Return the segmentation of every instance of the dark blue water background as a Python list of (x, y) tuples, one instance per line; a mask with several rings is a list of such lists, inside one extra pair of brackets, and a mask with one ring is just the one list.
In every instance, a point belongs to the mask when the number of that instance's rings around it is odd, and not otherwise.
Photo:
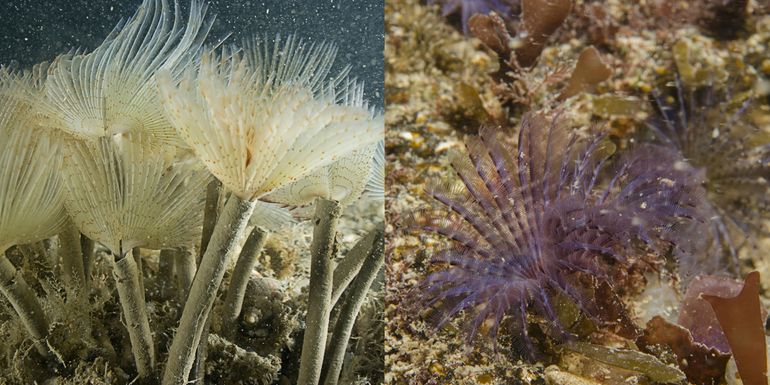
[[(383, 0), (315, 0), (311, 1), (291, 0), (259, 0), (243, 1), (209, 0), (209, 14), (217, 14), (217, 20), (210, 35), (211, 42), (232, 32), (229, 42), (237, 43), (250, 36), (295, 33), (307, 40), (324, 40), (333, 42), (340, 48), (336, 63), (340, 69), (345, 64), (352, 65), (352, 75), (366, 82), (366, 97), (372, 105), (382, 110), (384, 22), (383, 17)], [(90, 51), (99, 45), (120, 19), (132, 16), (142, 0), (119, 1), (53, 0), (10, 0), (0, 7), (0, 64), (7, 65), (14, 63), (23, 68), (29, 67), (38, 62), (52, 60), (59, 54), (74, 48), (81, 48)], [(184, 11), (189, 7), (189, 0), (178, 0)]]

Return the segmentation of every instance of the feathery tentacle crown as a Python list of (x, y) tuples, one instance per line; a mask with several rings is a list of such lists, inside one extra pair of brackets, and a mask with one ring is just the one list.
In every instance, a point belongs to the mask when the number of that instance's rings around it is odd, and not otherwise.
[(569, 134), (562, 118), (528, 113), (522, 121), (516, 149), (508, 145), (505, 138), (492, 129), (480, 129), (480, 135), (466, 141), (467, 155), (451, 154), (451, 162), (460, 182), (434, 185), (428, 192), (439, 204), (434, 209), (415, 215), (417, 230), (432, 232), (452, 242), (433, 256), (433, 261), (444, 267), (429, 275), (421, 284), (422, 304), (437, 309), (441, 326), (462, 311), (472, 313), (468, 329), (469, 340), (473, 340), (483, 324), (491, 322), (490, 334), (495, 337), (504, 315), (510, 315), (524, 342), (523, 353), (533, 356), (533, 349), (527, 334), (526, 313), (529, 308), (553, 324), (558, 334), (566, 336), (552, 301), (554, 294), (570, 298), (585, 314), (602, 323), (603, 314), (586, 292), (591, 289), (577, 278), (582, 275), (595, 277), (596, 284), (612, 284), (620, 269), (642, 261), (650, 250), (660, 250), (670, 246), (665, 237), (672, 225), (694, 215), (688, 196), (689, 186), (678, 179), (676, 174), (660, 174), (658, 167), (650, 167), (639, 153), (621, 159), (613, 167), (605, 166), (615, 146), (601, 135), (586, 139)]
[(276, 232), (294, 225), (297, 223), (290, 210), (280, 204), (261, 201), (257, 201), (253, 212), (249, 222), (249, 226), (258, 226), (264, 229), (272, 232)]
[(296, 181), (286, 185), (265, 196), (265, 200), (292, 206), (305, 206), (311, 204), (317, 197), (321, 197), (338, 201), (343, 208), (359, 198), (366, 189), (374, 166), (373, 160), (378, 144), (373, 144), (361, 149), (355, 150), (341, 157), (330, 165), (318, 168)]
[(145, 144), (146, 139), (139, 136), (119, 137), (101, 138), (94, 141), (66, 141), (64, 147), (64, 162), (72, 165), (63, 169), (64, 180), (69, 192), (66, 199), (67, 210), (82, 232), (90, 238), (100, 241), (112, 251), (120, 255), (134, 247), (144, 247), (156, 249), (170, 248), (192, 243), (199, 236), (205, 199), (203, 192), (210, 179), (209, 174), (200, 163), (190, 157), (173, 157), (174, 147), (164, 146), (160, 151)]
[(46, 84), (47, 98), (43, 101), (47, 108), (51, 120), (48, 124), (81, 139), (90, 139), (117, 134), (137, 132), (152, 136), (157, 143), (183, 144), (166, 118), (160, 101), (154, 76), (157, 71), (165, 70), (175, 79), (186, 68), (194, 65), (214, 19), (205, 17), (207, 6), (200, 0), (192, 0), (190, 15), (186, 28), (182, 25), (179, 5), (175, 3), (173, 11), (166, 0), (145, 0), (135, 15), (124, 24), (119, 24), (102, 45), (90, 54), (68, 54), (57, 59)]
[(242, 199), (254, 200), (288, 183), (295, 181), (317, 168), (325, 166), (347, 153), (374, 142), (381, 137), (383, 121), (381, 116), (374, 116), (363, 101), (361, 84), (347, 79), (345, 70), (341, 75), (327, 79), (336, 50), (329, 44), (307, 45), (290, 36), (285, 42), (277, 41), (272, 47), (257, 40), (247, 45), (245, 53), (225, 48), (222, 53), (203, 52), (199, 71), (187, 69), (178, 85), (169, 72), (159, 73), (158, 78), (165, 108), (179, 134), (208, 168), (225, 186)]
[(385, 158), (384, 139), (377, 144), (374, 155), (372, 159), (372, 170), (365, 189), (365, 194), (374, 199), (384, 200), (385, 190)]
[(40, 85), (44, 79), (41, 66), (37, 66), (33, 71), (21, 74), (11, 72), (6, 68), (0, 67), (0, 252), (13, 245), (29, 243), (50, 237), (58, 233), (63, 226), (66, 218), (62, 199), (60, 178), (56, 169), (60, 149), (57, 143), (38, 129), (34, 120), (34, 106), (29, 103), (29, 96), (41, 93)]
[(205, 187), (209, 177), (200, 163), (177, 147), (184, 145), (167, 118), (160, 102), (155, 73), (162, 70), (176, 80), (186, 68), (196, 66), (202, 45), (214, 19), (205, 17), (207, 7), (201, 0), (193, 0), (185, 27), (179, 6), (175, 1), (172, 8), (168, 0), (144, 0), (135, 15), (124, 23), (120, 23), (98, 48), (91, 53), (62, 55), (51, 67), (44, 91), (38, 99), (41, 109), (41, 124), (67, 134), (62, 140), (64, 157), (62, 171), (67, 192), (65, 202), (68, 213), (80, 231), (92, 239), (104, 243), (112, 252), (120, 255), (132, 247), (168, 248), (194, 241), (200, 228)]
[(768, 229), (763, 223), (770, 218), (770, 144), (765, 137), (766, 133), (755, 126), (746, 117), (752, 106), (752, 99), (741, 94), (733, 95), (727, 91), (719, 91), (713, 86), (696, 87), (685, 84), (677, 76), (671, 88), (653, 93), (652, 102), (657, 114), (650, 119), (648, 126), (655, 136), (662, 151), (671, 152), (680, 168), (693, 168), (701, 176), (699, 181), (708, 193), (701, 209), (710, 220), (708, 224), (710, 229), (701, 232), (702, 244), (693, 248), (690, 256), (682, 260), (684, 273), (688, 275), (720, 272), (725, 266), (724, 255), (732, 256), (732, 268), (737, 268), (737, 249), (745, 239), (756, 234), (768, 234)]

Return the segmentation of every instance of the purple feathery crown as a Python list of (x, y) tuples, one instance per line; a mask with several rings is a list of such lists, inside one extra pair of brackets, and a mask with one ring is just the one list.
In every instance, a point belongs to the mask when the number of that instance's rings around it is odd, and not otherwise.
[[(613, 156), (614, 146), (604, 135), (582, 138), (571, 132), (560, 115), (530, 114), (523, 117), (516, 147), (509, 145), (498, 130), (486, 128), (466, 142), (467, 154), (453, 153), (451, 163), (461, 183), (443, 183), (430, 187), (428, 193), (439, 203), (436, 208), (414, 216), (417, 229), (437, 234), (451, 242), (433, 256), (433, 262), (444, 267), (429, 275), (419, 286), (422, 296), (421, 305), (433, 308), (440, 313), (439, 327), (463, 311), (468, 315), (467, 336), (472, 341), (481, 330), (487, 330), (495, 340), (504, 316), (510, 316), (512, 326), (523, 342), (522, 353), (534, 359), (534, 349), (528, 336), (526, 315), (528, 310), (551, 322), (558, 336), (565, 338), (568, 334), (559, 322), (552, 296), (559, 295), (571, 299), (582, 313), (601, 323), (605, 321), (601, 309), (586, 291), (602, 285), (612, 285), (619, 270), (645, 259), (650, 252), (665, 253), (674, 248), (671, 229), (693, 219), (702, 194), (690, 168), (682, 170), (671, 167), (669, 154), (654, 146), (638, 146), (622, 156)], [(595, 286), (587, 288), (580, 276), (590, 277)]]
[(721, 273), (726, 268), (738, 270), (737, 250), (740, 245), (754, 234), (767, 234), (768, 230), (763, 224), (770, 216), (770, 146), (764, 132), (746, 118), (753, 105), (753, 100), (739, 92), (731, 93), (730, 88), (718, 89), (714, 86), (694, 86), (686, 84), (677, 76), (668, 88), (655, 91), (652, 95), (652, 103), (655, 113), (648, 122), (648, 127), (655, 137), (660, 152), (669, 152), (674, 164), (681, 168), (690, 168), (699, 174), (706, 196), (700, 207), (703, 216), (710, 219), (707, 225), (696, 230), (698, 235), (684, 234), (679, 238), (684, 242), (693, 242), (688, 253), (680, 261), (680, 275), (687, 279), (697, 274), (710, 274)]
[(441, 11), (443, 16), (448, 16), (456, 12), (460, 12), (460, 17), (463, 33), (469, 35), (469, 19), (475, 14), (481, 14), (486, 15), (493, 11), (505, 19), (511, 18), (510, 12), (514, 5), (518, 5), (518, 0), (428, 0), (429, 4), (437, 3), (441, 4)]

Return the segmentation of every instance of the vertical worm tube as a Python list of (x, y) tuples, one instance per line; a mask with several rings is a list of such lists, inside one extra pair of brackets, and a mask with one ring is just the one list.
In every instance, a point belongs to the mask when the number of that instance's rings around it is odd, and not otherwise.
[(174, 261), (179, 250), (174, 249), (161, 249), (159, 257), (159, 268), (158, 273), (159, 289), (159, 297), (163, 299), (167, 299), (169, 298), (172, 285), (170, 278), (174, 276)]
[(240, 314), (248, 282), (263, 247), (267, 239), (267, 232), (259, 227), (255, 227), (251, 232), (244, 245), (240, 254), (234, 270), (225, 300), (224, 309), (224, 315), (223, 319), (225, 328), (231, 328), (234, 324)]
[(81, 249), (83, 256), (83, 265), (84, 275), (86, 279), (86, 286), (88, 286), (90, 282), (94, 263), (94, 250), (95, 244), (93, 240), (82, 234), (81, 233), (80, 238)]
[(37, 297), (20, 274), (6, 256), (3, 251), (0, 255), (0, 291), (11, 304), (25, 327), (34, 341), (37, 351), (44, 357), (48, 356), (49, 351), (43, 340), (47, 336), (48, 328), (48, 322)]
[(382, 228), (374, 231), (375, 237), (359, 273), (346, 292), (346, 296), (333, 332), (330, 347), (330, 351), (325, 369), (325, 378), (324, 385), (337, 385), (349, 339), (359, 311), (373, 282), (384, 263), (384, 245)]
[(186, 301), (197, 267), (196, 257), (192, 247), (186, 247), (177, 251), (175, 258), (175, 267), (177, 286), (178, 299), (182, 305)]
[(131, 256), (133, 256), (135, 262), (137, 267), (139, 284), (139, 288), (141, 293), (145, 293), (144, 281), (143, 276), (143, 261), (141, 255), (141, 250), (138, 246), (132, 249)]
[(167, 385), (182, 385), (186, 383), (195, 358), (195, 352), (206, 324), (207, 319), (229, 262), (233, 257), (239, 236), (243, 233), (256, 203), (242, 200), (233, 194), (230, 198), (220, 214), (216, 227), (193, 280), (180, 322), (170, 348), (168, 361), (164, 373), (162, 384)]
[(151, 374), (155, 365), (155, 353), (144, 295), (140, 287), (139, 269), (133, 256), (130, 253), (115, 261), (113, 271), (120, 301), (128, 330), (135, 362), (139, 376), (145, 378)]
[(60, 247), (60, 258), (62, 277), (68, 296), (69, 302), (74, 298), (83, 298), (86, 282), (81, 245), (80, 232), (72, 221), (68, 221), (63, 230), (59, 235)]
[(219, 204), (219, 200), (222, 188), (222, 185), (220, 181), (215, 179), (208, 184), (206, 194), (206, 200), (204, 210), (203, 228), (199, 253), (196, 259), (196, 263), (200, 263), (200, 261), (207, 248), (217, 223), (220, 208)]
[(309, 288), (308, 311), (306, 317), (306, 328), (303, 341), (298, 381), (298, 385), (316, 385), (319, 381), (322, 368), (331, 308), (333, 281), (333, 262), (335, 246), (336, 229), (341, 210), (338, 202), (318, 198), (316, 202), (316, 210), (314, 218), (315, 225), (311, 247), (311, 267)]
[(334, 268), (332, 299), (331, 303), (333, 308), (335, 306), (343, 292), (358, 274), (371, 249), (377, 235), (377, 231), (372, 231), (359, 240), (348, 253), (346, 257)]

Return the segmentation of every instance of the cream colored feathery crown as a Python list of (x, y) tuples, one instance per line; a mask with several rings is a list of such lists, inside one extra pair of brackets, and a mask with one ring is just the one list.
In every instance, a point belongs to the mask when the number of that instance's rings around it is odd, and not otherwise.
[(90, 139), (122, 133), (139, 132), (154, 137), (156, 142), (182, 144), (166, 118), (158, 97), (154, 74), (162, 68), (176, 78), (187, 66), (194, 65), (214, 18), (205, 17), (207, 7), (202, 1), (192, 0), (190, 15), (185, 29), (180, 21), (181, 17), (178, 3), (172, 9), (166, 0), (145, 0), (135, 15), (124, 24), (119, 24), (102, 45), (89, 54), (67, 54), (58, 58), (52, 67), (46, 86), (46, 98), (40, 101), (46, 108), (50, 127), (61, 130), (81, 139)]
[(294, 226), (297, 222), (288, 209), (279, 204), (260, 201), (257, 201), (253, 212), (249, 222), (249, 226), (258, 226), (264, 229), (272, 232), (276, 232), (288, 227)]
[(90, 238), (102, 243), (115, 253), (124, 252), (134, 247), (144, 247), (158, 249), (182, 246), (195, 241), (200, 235), (205, 197), (205, 186), (210, 182), (210, 175), (196, 158), (174, 154), (177, 149), (167, 145), (159, 149), (146, 144), (147, 137), (124, 135), (117, 135), (90, 141), (64, 141), (64, 178), (67, 191), (66, 207), (79, 229)]
[(359, 84), (346, 78), (346, 72), (327, 80), (336, 50), (329, 44), (308, 45), (290, 36), (283, 43), (279, 37), (272, 47), (257, 40), (247, 45), (246, 54), (226, 49), (220, 55), (210, 52), (202, 53), (199, 72), (188, 67), (178, 86), (170, 72), (159, 72), (158, 81), (166, 110), (179, 134), (208, 168), (225, 186), (242, 199), (254, 200), (282, 186), (297, 180), (315, 169), (325, 166), (346, 154), (375, 142), (382, 137), (383, 119), (369, 110), (363, 100)]
[(380, 140), (377, 145), (372, 161), (371, 173), (365, 189), (365, 194), (370, 198), (382, 200), (384, 199), (385, 180), (385, 159), (384, 140)]
[(345, 207), (360, 197), (365, 190), (369, 181), (373, 166), (373, 158), (379, 143), (375, 143), (344, 155), (329, 165), (318, 168), (296, 181), (282, 187), (267, 195), (264, 200), (294, 206), (303, 206), (311, 204), (318, 197), (335, 200)]
[(15, 75), (5, 68), (0, 68), (0, 252), (13, 245), (35, 242), (56, 235), (63, 227), (66, 219), (61, 190), (61, 180), (57, 171), (60, 152), (59, 145), (47, 135), (36, 127), (34, 106), (29, 103), (30, 95), (40, 94), (43, 80), (44, 66), (36, 66), (33, 71)]

